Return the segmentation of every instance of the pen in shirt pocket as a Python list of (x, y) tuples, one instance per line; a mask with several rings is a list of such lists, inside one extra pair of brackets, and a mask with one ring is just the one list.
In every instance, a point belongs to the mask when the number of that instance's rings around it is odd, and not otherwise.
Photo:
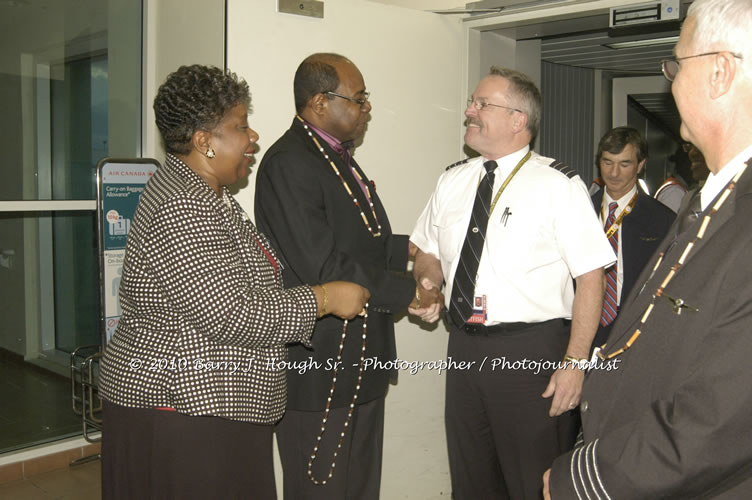
[(512, 214), (512, 213), (509, 206), (507, 206), (504, 211), (501, 217), (501, 223), (506, 227), (507, 221), (508, 223), (509, 218)]

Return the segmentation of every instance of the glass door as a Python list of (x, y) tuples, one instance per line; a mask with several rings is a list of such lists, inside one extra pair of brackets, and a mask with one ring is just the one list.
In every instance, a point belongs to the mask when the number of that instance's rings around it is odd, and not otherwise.
[(96, 223), (95, 166), (104, 156), (133, 157), (140, 156), (141, 118), (141, 58), (142, 0), (83, 0), (79, 2), (0, 2), (0, 101), (2, 130), (0, 150), (4, 151), (0, 187), (0, 318), (0, 399), (9, 403), (0, 405), (0, 453), (81, 433), (81, 419), (72, 412), (69, 364), (69, 353), (78, 346), (99, 343), (99, 278)]

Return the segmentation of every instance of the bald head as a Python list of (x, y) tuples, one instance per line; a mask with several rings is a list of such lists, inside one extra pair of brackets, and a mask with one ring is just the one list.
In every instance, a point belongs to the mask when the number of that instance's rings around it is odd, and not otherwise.
[(340, 81), (336, 66), (342, 63), (353, 64), (346, 57), (333, 53), (316, 53), (307, 57), (297, 68), (294, 79), (294, 93), (296, 112), (300, 114), (313, 96), (320, 93), (333, 92), (338, 88)]

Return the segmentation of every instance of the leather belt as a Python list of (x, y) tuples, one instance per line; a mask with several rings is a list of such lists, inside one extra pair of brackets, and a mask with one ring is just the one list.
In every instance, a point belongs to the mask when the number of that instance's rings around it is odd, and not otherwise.
[(450, 323), (458, 329), (470, 335), (476, 336), (477, 335), (485, 336), (494, 335), (515, 335), (525, 330), (537, 328), (558, 323), (564, 325), (566, 320), (558, 318), (541, 322), (535, 322), (531, 323), (525, 322), (518, 322), (504, 323), (488, 326), (481, 324), (466, 323), (460, 326), (456, 325), (449, 316), (447, 316)]

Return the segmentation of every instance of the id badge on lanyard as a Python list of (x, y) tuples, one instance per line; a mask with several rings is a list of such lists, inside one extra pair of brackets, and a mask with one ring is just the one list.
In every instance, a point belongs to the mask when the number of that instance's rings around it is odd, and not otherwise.
[(484, 324), (487, 319), (487, 299), (486, 295), (474, 297), (473, 308), (472, 315), (468, 318), (467, 323), (478, 324)]

